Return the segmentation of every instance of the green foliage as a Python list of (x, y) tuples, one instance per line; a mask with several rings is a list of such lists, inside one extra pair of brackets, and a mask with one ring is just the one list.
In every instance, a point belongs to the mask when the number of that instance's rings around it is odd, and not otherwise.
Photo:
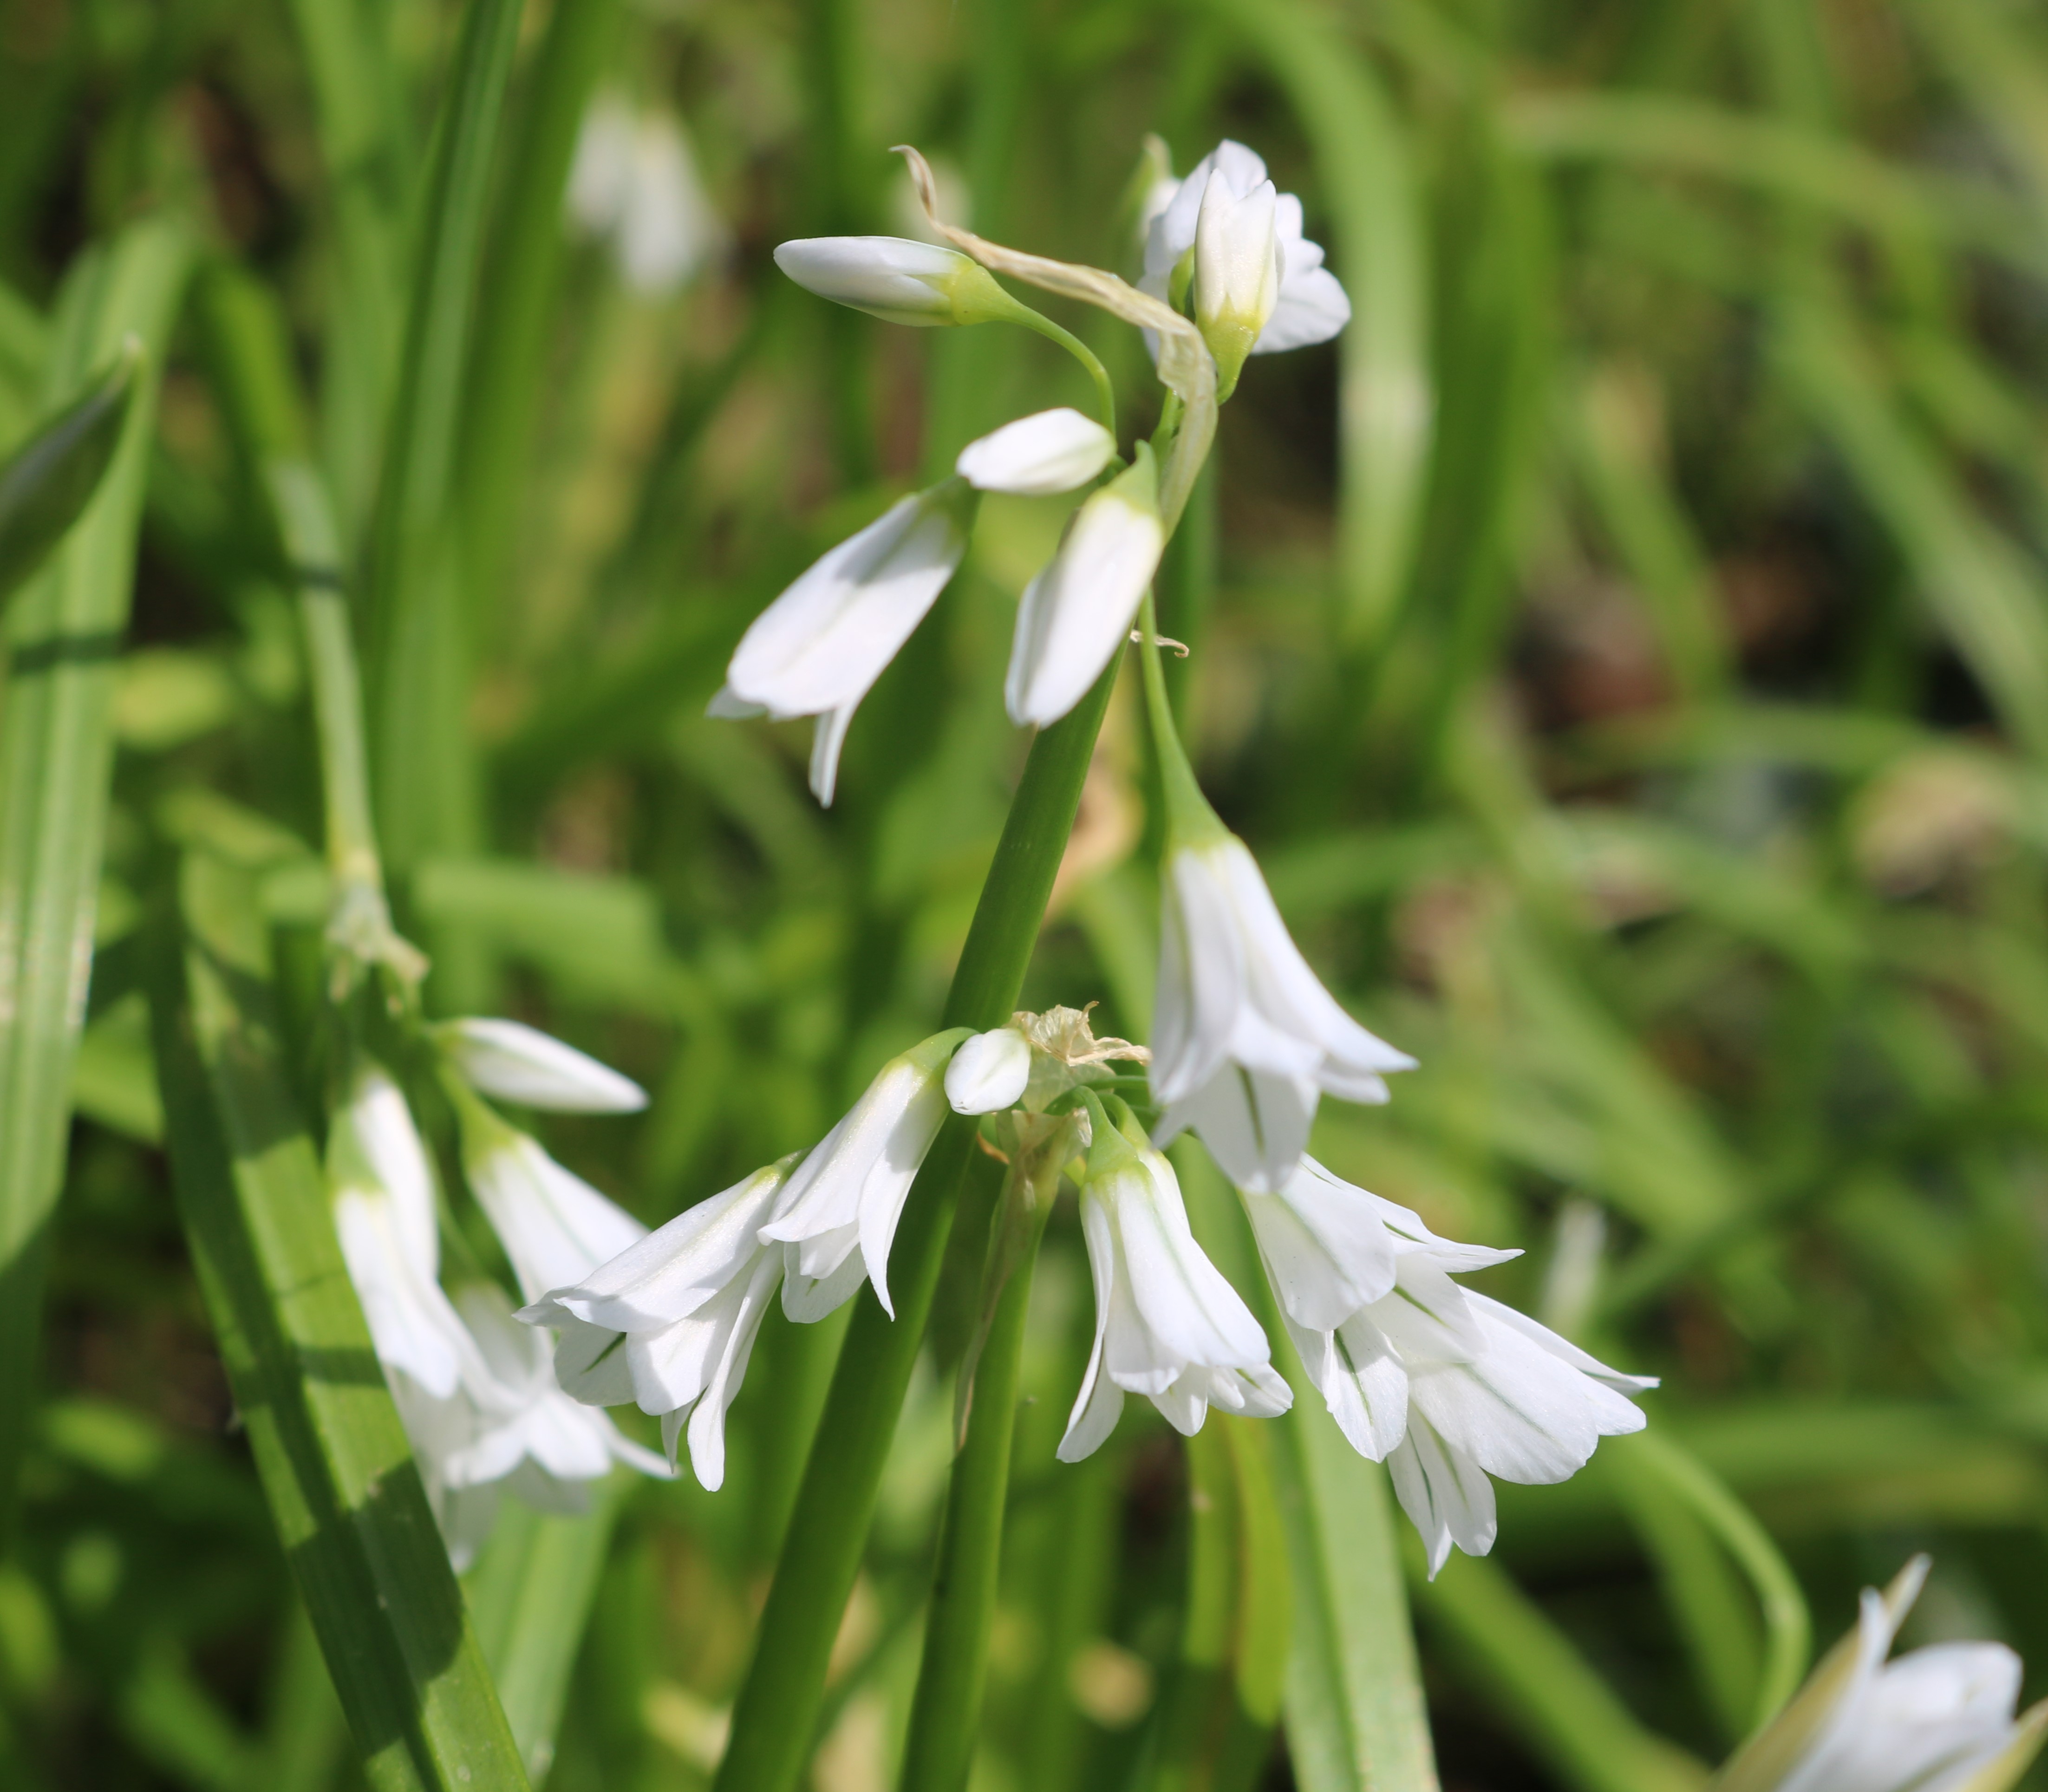
[[(2048, 1669), (2048, 33), (1995, 0), (794, 0), (785, 6), (21, 0), (0, 31), (0, 579), (49, 549), (7, 601), (0, 703), (0, 1782), (340, 1792), (361, 1737), (378, 1783), (1681, 1792), (1755, 1729), (1852, 1618), (1856, 1592), (1926, 1548), (1935, 1575), (1906, 1641), (1995, 1635)], [(1446, 1233), (1528, 1254), (1476, 1284), (1661, 1376), (1646, 1435), (1555, 1488), (1502, 1488), (1499, 1544), (1433, 1582), (1405, 1572), (1406, 1522), (1262, 1312), (1295, 1409), (1184, 1447), (1136, 1401), (1100, 1456), (1053, 1460), (1090, 1335), (1087, 1261), (1069, 1197), (982, 1372), (995, 1391), (955, 1477), (952, 1378), (973, 1335), (995, 1181), (956, 1123), (910, 1198), (891, 1325), (871, 1299), (840, 1331), (769, 1321), (732, 1417), (726, 1488), (610, 1485), (580, 1519), (509, 1507), (461, 1581), (448, 1574), (319, 1208), (314, 1152), (332, 1068), (324, 944), (333, 836), (368, 834), (372, 788), (401, 927), (432, 959), (435, 1014), (515, 1014), (620, 1065), (652, 1092), (644, 1116), (536, 1121), (549, 1150), (651, 1224), (818, 1138), (879, 1065), (942, 1025), (1102, 1002), (1098, 1029), (1142, 1038), (1150, 1023), (1162, 824), (1135, 679), (1033, 749), (1003, 723), (1013, 602), (1059, 536), (1057, 502), (990, 497), (971, 559), (853, 726), (834, 808), (804, 790), (801, 728), (706, 720), (733, 642), (766, 600), (972, 436), (1028, 409), (1095, 402), (1089, 378), (1049, 342), (1001, 328), (898, 332), (782, 281), (768, 251), (794, 235), (912, 228), (889, 144), (933, 157), (952, 214), (1030, 250), (1131, 272), (1132, 169), (1156, 129), (1184, 169), (1228, 134), (1300, 193), (1355, 320), (1336, 347), (1253, 359), (1160, 577), (1161, 628), (1193, 647), (1166, 669), (1204, 793), (1266, 871), (1309, 961), (1356, 1014), (1422, 1061), (1383, 1110), (1325, 1103), (1313, 1146)], [(622, 279), (611, 241), (564, 216), (576, 134), (592, 95), (681, 116), (720, 238), (683, 284)], [(1149, 429), (1159, 390), (1135, 336), (1059, 300), (1045, 305), (1108, 368), (1120, 414)], [(1264, 1299), (1228, 1193), (1180, 1160), (1204, 1246)], [(369, 683), (368, 785), (332, 782), (359, 650)]]

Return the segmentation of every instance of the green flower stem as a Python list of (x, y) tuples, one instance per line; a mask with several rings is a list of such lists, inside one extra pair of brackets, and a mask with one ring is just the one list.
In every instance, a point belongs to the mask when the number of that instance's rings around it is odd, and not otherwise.
[(1020, 303), (1013, 320), (1062, 347), (1080, 363), (1095, 385), (1100, 421), (1113, 439), (1117, 434), (1116, 402), (1109, 374), (1097, 356), (1077, 337), (1034, 309)]
[[(978, 1728), (995, 1604), (1026, 1324), (1038, 1247), (1051, 1205), (1051, 1189), (1041, 1196), (1021, 1257), (1008, 1274), (975, 1368), (972, 1398), (965, 1441), (954, 1462), (940, 1537), (919, 1677), (912, 1706), (901, 1786), (903, 1792), (959, 1792), (967, 1783)], [(1057, 1166), (1049, 1180), (1057, 1188)]]
[[(820, 1715), (827, 1662), (861, 1559), (884, 1464), (927, 1321), (976, 1121), (953, 1115), (941, 1131), (908, 1196), (891, 1252), (890, 1278), (898, 1314), (892, 1323), (868, 1288), (858, 1297), (759, 1629), (752, 1664), (735, 1704), (731, 1740), (715, 1782), (718, 1792), (793, 1792), (802, 1776)], [(1076, 709), (1035, 739), (964, 944), (944, 1014), (944, 1026), (1001, 1026), (1014, 1011), (1118, 669), (1113, 664)]]
[(304, 409), (293, 366), (288, 324), (270, 289), (237, 269), (223, 264), (209, 270), (200, 288), (200, 304), (215, 389), (239, 448), (256, 475), (295, 585), (311, 681), (324, 801), (327, 859), (333, 883), (329, 937), (348, 963), (336, 968), (344, 982), (352, 977), (348, 964), (386, 964), (409, 983), (417, 983), (425, 964), (392, 929), (372, 815), (360, 677), (342, 570), (343, 558), (328, 486), (308, 456)]
[(1199, 839), (1224, 830), (1202, 791), (1177, 731), (1165, 677), (1158, 636), (1155, 595), (1149, 588), (1140, 603), (1139, 627), (1142, 638), (1140, 655), (1147, 720), (1153, 738), (1166, 813), (1166, 833), (1169, 844)]

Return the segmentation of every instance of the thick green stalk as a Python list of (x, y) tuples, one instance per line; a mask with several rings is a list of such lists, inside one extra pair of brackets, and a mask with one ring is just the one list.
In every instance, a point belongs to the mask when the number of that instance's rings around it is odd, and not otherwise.
[(619, 0), (578, 0), (554, 7), (545, 37), (534, 53), (512, 163), (498, 207), (487, 280), (481, 292), (467, 381), (460, 461), (467, 553), (467, 586), (473, 626), (498, 610), (497, 588), (509, 557), (538, 400), (548, 370), (547, 336), (561, 253), (563, 196), (582, 121), (593, 87), (615, 37)]
[(70, 1112), (68, 1086), (86, 1004), (103, 828), (113, 754), (111, 714), (116, 664), (129, 617), (135, 549), (161, 357), (188, 264), (184, 232), (161, 221), (144, 221), (83, 259), (67, 284), (47, 375), (47, 408), (60, 405), (133, 335), (147, 355), (112, 464), (77, 524), (14, 603), (7, 617), (8, 679), (0, 716), (0, 1552), (10, 1541), (20, 1457), (30, 1418), (48, 1240), (64, 1173)]
[[(861, 1559), (881, 1473), (928, 1318), (976, 1121), (954, 1115), (941, 1131), (909, 1194), (890, 1254), (890, 1281), (898, 1315), (892, 1323), (867, 1288), (858, 1297), (757, 1638), (754, 1661), (735, 1705), (731, 1740), (715, 1782), (719, 1792), (793, 1792), (811, 1751), (830, 1650)], [(984, 1029), (1003, 1024), (1014, 1010), (1067, 839), (1118, 667), (1113, 663), (1076, 709), (1034, 740), (955, 973), (942, 1024)]]
[(903, 1792), (960, 1792), (968, 1782), (979, 1726), (996, 1597), (1026, 1326), (1038, 1246), (1053, 1191), (1049, 1189), (1030, 1224), (1031, 1236), (1004, 1285), (973, 1372), (972, 1401), (964, 1443), (954, 1461), (937, 1548), (937, 1563), (900, 1784)]
[(195, 851), (179, 867), (179, 916), (162, 915), (151, 995), (157, 1059), (164, 1080), (176, 1193), (199, 1279), (285, 1556), (297, 1582), (372, 1785), (379, 1792), (522, 1792), (527, 1782), (343, 1259), (321, 1169), (291, 1092), (269, 989), (268, 931), (258, 902), (258, 871)]
[(475, 848), (479, 832), (476, 770), (467, 724), (471, 667), (462, 576), (457, 456), (472, 313), (483, 249), (493, 161), (521, 11), (520, 0), (470, 0), (439, 125), (415, 246), (416, 266), (398, 400), (392, 413), (372, 553), (373, 730), (382, 841), (390, 863), (405, 870), (432, 852)]

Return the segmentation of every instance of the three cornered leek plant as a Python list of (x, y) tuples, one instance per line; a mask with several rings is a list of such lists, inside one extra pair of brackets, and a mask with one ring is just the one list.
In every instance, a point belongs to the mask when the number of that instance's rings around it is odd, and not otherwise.
[[(924, 157), (902, 150), (934, 241), (842, 235), (782, 243), (775, 265), (808, 292), (884, 323), (939, 329), (1014, 325), (1059, 344), (1087, 374), (1096, 414), (1062, 405), (1015, 417), (956, 448), (947, 472), (826, 552), (766, 606), (734, 647), (708, 714), (721, 721), (811, 720), (810, 791), (829, 808), (862, 704), (929, 615), (971, 552), (984, 495), (1070, 500), (1064, 529), (1018, 600), (1000, 702), (1030, 753), (937, 1030), (882, 1062), (837, 1122), (650, 1228), (564, 1166), (518, 1120), (520, 1111), (603, 1117), (646, 1107), (638, 1084), (558, 1038), (505, 1017), (427, 1018), (427, 956), (398, 931), (367, 799), (370, 770), (348, 628), (308, 594), (304, 619), (328, 823), (318, 1184), (344, 1273), (449, 1565), (475, 1569), (501, 1527), (584, 1511), (623, 1471), (718, 1493), (728, 1479), (727, 1425), (773, 1311), (801, 1328), (847, 1313), (843, 1344), (715, 1770), (721, 1792), (793, 1792), (804, 1777), (886, 1460), (948, 1257), (948, 1229), (974, 1154), (1002, 1166), (973, 1287), (952, 1396), (952, 1465), (902, 1760), (905, 1792), (961, 1792), (973, 1768), (1035, 1257), (1053, 1210), (1070, 1198), (1092, 1277), (1094, 1324), (1049, 1472), (1085, 1476), (1139, 1394), (1187, 1444), (1197, 1526), (1282, 1527), (1253, 1421), (1321, 1425), (1302, 1460), (1384, 1464), (1426, 1596), (1455, 1551), (1486, 1557), (1501, 1530), (1495, 1484), (1551, 1486), (1586, 1468), (1602, 1439), (1643, 1432), (1654, 1379), (1608, 1366), (1569, 1336), (1460, 1281), (1520, 1254), (1440, 1236), (1415, 1211), (1347, 1181), (1309, 1154), (1322, 1100), (1381, 1107), (1418, 1063), (1340, 1004), (1291, 933), (1257, 859), (1205, 796), (1168, 697), (1154, 584), (1249, 359), (1333, 339), (1351, 320), (1350, 300), (1257, 154), (1225, 141), (1180, 180), (1161, 172), (1139, 204), (1136, 279), (1008, 247), (945, 221)], [(1918, 1560), (1884, 1592), (1865, 1592), (1856, 1627), (1712, 1781), (1718, 1792), (2010, 1792), (2041, 1746), (2048, 1705), (2015, 1717), (2021, 1665), (2001, 1645), (1947, 1643), (1885, 1659), (1926, 1571)], [(1096, 1034), (1088, 1009), (1018, 1004), (1105, 710), (1131, 646), (1161, 807), (1158, 942), (1149, 1045)], [(669, 289), (720, 250), (677, 127), (608, 95), (586, 115), (569, 184), (570, 214), (643, 292)], [(1003, 281), (1094, 308), (1140, 336), (1162, 389), (1153, 432), (1127, 438), (1103, 362)], [(278, 533), (301, 572), (336, 560), (325, 494), (303, 460), (277, 456), (262, 471)], [(1190, 1197), (1204, 1158), (1235, 1193), (1219, 1217)], [(1272, 1662), (1249, 1734), (1269, 1740), (1285, 1664)], [(1375, 1589), (1396, 1629), (1400, 1569), (1388, 1550)], [(1169, 1784), (1174, 1738), (1154, 1736), (1141, 1764)], [(1196, 1574), (1190, 1635), (1221, 1595)]]

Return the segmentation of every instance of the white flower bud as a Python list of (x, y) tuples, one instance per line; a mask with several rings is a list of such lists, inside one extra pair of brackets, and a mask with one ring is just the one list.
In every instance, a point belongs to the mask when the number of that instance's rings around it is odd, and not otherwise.
[(435, 1030), (448, 1055), (465, 1080), (485, 1094), (537, 1109), (564, 1112), (619, 1113), (640, 1111), (648, 1099), (638, 1085), (588, 1056), (529, 1026), (502, 1018), (464, 1018)]
[(889, 236), (851, 236), (797, 239), (780, 244), (774, 254), (778, 265), (788, 277), (820, 297), (869, 312), (888, 321), (916, 326), (965, 324), (1008, 318), (1019, 308), (983, 269), (960, 251), (930, 243)]
[(1134, 467), (1083, 502), (1054, 558), (1030, 584), (1021, 601), (1006, 685), (1006, 704), (1011, 719), (1020, 725), (1046, 725), (1065, 716), (1085, 694), (1127, 638), (1141, 599), (1157, 568), (1164, 545), (1155, 467), (1149, 447), (1140, 443)]
[(1223, 169), (1212, 172), (1204, 192), (1194, 242), (1195, 273), (1193, 293), (1196, 319), (1218, 364), (1219, 397), (1227, 397), (1278, 304), (1281, 277), (1281, 253), (1276, 235), (1277, 191), (1270, 180), (1263, 180), (1240, 194)]
[(1116, 451), (1114, 438), (1101, 425), (1069, 407), (1061, 407), (1016, 420), (968, 445), (956, 460), (956, 472), (979, 490), (1021, 495), (1044, 495), (1071, 490), (1091, 480), (1107, 465)]
[(946, 1096), (956, 1112), (976, 1115), (998, 1111), (1012, 1107), (1022, 1097), (1031, 1069), (1031, 1048), (1022, 1033), (1010, 1026), (978, 1034), (961, 1044), (948, 1065), (944, 1080)]

